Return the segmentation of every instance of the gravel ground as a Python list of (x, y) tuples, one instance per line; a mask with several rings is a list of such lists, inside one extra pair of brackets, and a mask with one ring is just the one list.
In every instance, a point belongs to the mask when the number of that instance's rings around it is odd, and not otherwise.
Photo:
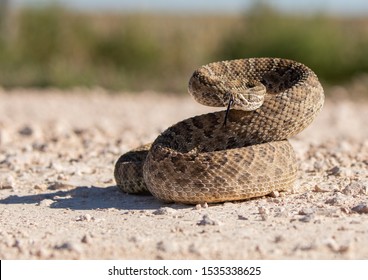
[(16, 90), (9, 92), (0, 91), (0, 259), (368, 259), (368, 128), (368, 103), (345, 100), (327, 100), (324, 110), (311, 126), (291, 141), (297, 153), (300, 165), (299, 178), (293, 190), (243, 202), (190, 206), (178, 204), (165, 204), (148, 195), (135, 196), (122, 193), (114, 186), (113, 167), (119, 155), (138, 145), (152, 141), (163, 129), (182, 119), (214, 110), (197, 104), (189, 97), (166, 96), (150, 93), (109, 95), (101, 90), (89, 92), (82, 89), (65, 93), (57, 90), (42, 91)]

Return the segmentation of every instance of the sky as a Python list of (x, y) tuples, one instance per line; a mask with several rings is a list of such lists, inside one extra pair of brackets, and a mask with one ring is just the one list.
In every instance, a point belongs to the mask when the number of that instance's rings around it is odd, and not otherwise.
[[(242, 12), (248, 8), (253, 4), (261, 0), (170, 0), (9, 0), (18, 5), (31, 4), (42, 4), (56, 2), (60, 3), (69, 7), (84, 10), (140, 11), (165, 12), (171, 12), (212, 13), (235, 13)], [(340, 15), (368, 15), (368, 0), (263, 0), (263, 2), (269, 3), (273, 6), (283, 11), (304, 13), (321, 12)]]

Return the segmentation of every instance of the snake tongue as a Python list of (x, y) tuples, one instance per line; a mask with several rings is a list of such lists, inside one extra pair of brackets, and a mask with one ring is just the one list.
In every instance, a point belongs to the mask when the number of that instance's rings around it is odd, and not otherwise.
[(226, 126), (228, 114), (230, 110), (231, 106), (234, 102), (234, 99), (232, 95), (230, 96), (232, 97), (230, 97), (228, 105), (226, 111), (224, 121), (223, 126)]

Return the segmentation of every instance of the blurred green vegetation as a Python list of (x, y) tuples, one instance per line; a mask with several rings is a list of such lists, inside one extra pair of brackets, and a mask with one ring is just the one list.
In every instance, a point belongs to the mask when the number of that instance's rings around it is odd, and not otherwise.
[(361, 18), (335, 18), (320, 14), (310, 16), (283, 14), (267, 6), (256, 5), (242, 16), (125, 14), (111, 13), (85, 13), (78, 11), (71, 11), (59, 6), (49, 6), (41, 8), (24, 8), (12, 13), (7, 26), (12, 28), (0, 35), (0, 85), (6, 88), (17, 87), (55, 87), (66, 88), (78, 86), (94, 87), (98, 86), (113, 90), (141, 91), (146, 90), (185, 92), (188, 80), (193, 70), (203, 64), (219, 60), (252, 57), (269, 56), (289, 58), (305, 63), (315, 71), (324, 83), (329, 84), (344, 83), (363, 73), (368, 71), (368, 20)]
[(346, 81), (359, 74), (368, 71), (367, 51), (368, 47), (368, 22), (361, 19), (341, 19), (329, 17), (324, 15), (300, 16), (286, 16), (278, 13), (270, 7), (261, 4), (254, 7), (247, 16), (241, 29), (225, 38), (221, 47), (215, 55), (222, 59), (241, 57), (259, 57), (266, 56), (290, 58), (304, 63), (314, 70), (323, 81), (330, 83), (340, 83)]

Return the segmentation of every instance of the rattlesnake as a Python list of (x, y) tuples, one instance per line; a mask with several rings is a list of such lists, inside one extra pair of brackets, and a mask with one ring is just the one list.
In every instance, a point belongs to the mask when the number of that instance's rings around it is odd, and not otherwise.
[(294, 184), (297, 176), (297, 162), (294, 150), (287, 139), (297, 134), (310, 124), (321, 109), (324, 101), (323, 89), (314, 72), (303, 64), (291, 60), (275, 58), (250, 58), (210, 63), (201, 67), (194, 72), (189, 82), (189, 92), (199, 103), (210, 106), (228, 107), (228, 110), (206, 114), (183, 120), (164, 131), (152, 144), (140, 147), (121, 156), (115, 165), (114, 175), (118, 187), (125, 192), (134, 193), (148, 191), (163, 201), (193, 204), (208, 202), (219, 202), (239, 200), (266, 195), (276, 190), (286, 190)]

